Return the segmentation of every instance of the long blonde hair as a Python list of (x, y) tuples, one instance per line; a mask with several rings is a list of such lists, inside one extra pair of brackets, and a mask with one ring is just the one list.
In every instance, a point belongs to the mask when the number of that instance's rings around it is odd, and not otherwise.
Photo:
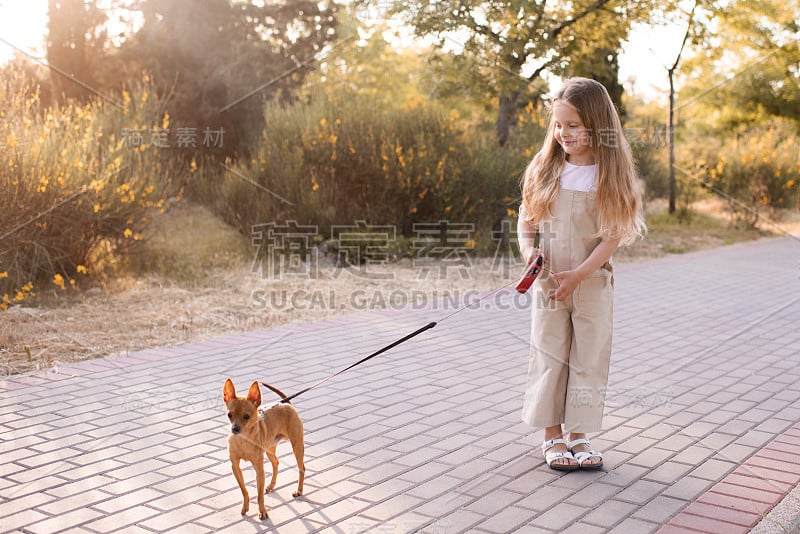
[[(631, 150), (625, 138), (621, 123), (615, 107), (605, 87), (597, 81), (585, 78), (576, 77), (568, 79), (555, 95), (553, 103), (560, 101), (567, 103), (577, 110), (590, 139), (590, 147), (598, 166), (598, 179), (596, 196), (599, 218), (599, 231), (597, 237), (620, 238), (622, 244), (630, 244), (647, 230), (642, 214), (641, 189)], [(528, 215), (528, 220), (538, 222), (552, 218), (552, 207), (560, 189), (560, 175), (567, 157), (554, 135), (554, 122), (551, 116), (543, 146), (527, 167), (522, 178), (522, 190), (523, 204)]]

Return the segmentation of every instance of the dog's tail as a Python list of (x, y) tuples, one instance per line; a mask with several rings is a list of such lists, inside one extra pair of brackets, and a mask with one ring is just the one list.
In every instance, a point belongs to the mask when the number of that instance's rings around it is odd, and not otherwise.
[[(277, 388), (269, 384), (262, 382), (261, 383), (262, 385), (278, 395), (283, 399), (287, 398), (287, 395), (286, 395), (281, 391)], [(290, 400), (288, 403), (291, 404)]]

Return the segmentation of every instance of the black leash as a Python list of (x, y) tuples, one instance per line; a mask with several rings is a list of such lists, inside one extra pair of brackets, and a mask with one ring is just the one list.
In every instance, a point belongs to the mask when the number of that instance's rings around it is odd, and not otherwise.
[(320, 386), (339, 375), (381, 354), (411, 339), (424, 332), (433, 328), (439, 323), (471, 307), (477, 306), (482, 301), (500, 292), (513, 284), (517, 283), (517, 281), (512, 281), (498, 289), (494, 290), (479, 298), (475, 301), (465, 305), (451, 313), (445, 316), (438, 321), (434, 321), (429, 323), (423, 327), (401, 338), (343, 369), (329, 376), (313, 385), (280, 400), (279, 403), (288, 403), (293, 399)]
[(317, 383), (281, 400), (280, 403), (287, 403), (300, 395), (318, 387), (337, 376), (373, 358), (410, 339), (436, 326), (438, 322), (431, 322), (410, 334), (384, 347), (355, 363), (329, 376)]

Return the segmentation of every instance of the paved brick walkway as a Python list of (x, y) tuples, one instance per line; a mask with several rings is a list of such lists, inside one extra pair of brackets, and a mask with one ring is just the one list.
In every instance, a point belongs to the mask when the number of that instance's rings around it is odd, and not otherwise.
[[(529, 312), (513, 292), (504, 292), (481, 309), (461, 312), (418, 337), (295, 401), (306, 425), (306, 495), (292, 500), (297, 474), (288, 444), (279, 447), (282, 466), (276, 491), (267, 497), (270, 519), (259, 522), (254, 504), (245, 518), (239, 516), (240, 498), (225, 451), (228, 427), (221, 401), (222, 382), (230, 375), (241, 390), (254, 379), (263, 379), (291, 393), (445, 314), (450, 310), (367, 312), (303, 326), (288, 326), (200, 343), (69, 365), (47, 374), (16, 377), (0, 382), (0, 531), (51, 532), (66, 529), (77, 532), (308, 532), (528, 532), (655, 532), (691, 505), (696, 517), (706, 491), (731, 490), (727, 476), (738, 468), (758, 483), (744, 501), (797, 486), (800, 469), (787, 469), (778, 484), (758, 460), (758, 451), (782, 436), (791, 436), (800, 420), (800, 243), (787, 237), (622, 267), (617, 276), (615, 337), (604, 430), (593, 438), (594, 447), (605, 451), (605, 471), (559, 474), (546, 468), (537, 447), (542, 435), (519, 422), (529, 334)], [(800, 453), (798, 441), (778, 440), (788, 463)], [(726, 533), (737, 532), (736, 520), (724, 521)], [(705, 504), (726, 510), (732, 500)], [(253, 497), (253, 470), (244, 470)]]

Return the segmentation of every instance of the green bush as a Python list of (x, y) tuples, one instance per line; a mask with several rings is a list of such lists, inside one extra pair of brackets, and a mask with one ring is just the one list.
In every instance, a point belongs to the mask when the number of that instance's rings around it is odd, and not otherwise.
[(633, 139), (631, 143), (632, 150), (639, 174), (644, 183), (645, 189), (645, 195), (648, 200), (669, 197), (669, 174), (668, 151), (665, 143), (648, 135), (643, 139)]
[(6, 73), (5, 84), (0, 85), (0, 99), (5, 103), (0, 118), (0, 210), (0, 303), (3, 309), (32, 295), (41, 287), (65, 290), (90, 271), (94, 259), (104, 251), (113, 253), (134, 247), (140, 239), (148, 210), (162, 205), (172, 182), (172, 169), (164, 151), (152, 146), (148, 134), (140, 146), (132, 146), (125, 134), (130, 131), (151, 131), (155, 128), (167, 127), (168, 117), (163, 110), (163, 103), (153, 94), (147, 81), (120, 95), (114, 103), (98, 99), (89, 104), (42, 109), (35, 94)]
[[(351, 225), (360, 220), (377, 225), (395, 225), (399, 235), (411, 235), (414, 223), (444, 220), (474, 224), (476, 228), (489, 228), (508, 215), (508, 208), (519, 192), (518, 177), (530, 156), (518, 148), (502, 149), (495, 146), (493, 128), (482, 125), (471, 126), (435, 103), (418, 98), (405, 102), (386, 102), (377, 94), (364, 94), (354, 90), (332, 91), (328, 86), (312, 94), (308, 101), (285, 106), (273, 103), (266, 106), (264, 135), (251, 150), (252, 156), (248, 161), (228, 162), (220, 180), (207, 174), (196, 181), (193, 190), (206, 200), (216, 199), (216, 207), (244, 233), (249, 233), (254, 224), (292, 220), (318, 226), (324, 235), (332, 225)], [(541, 129), (538, 125), (531, 130), (539, 136), (538, 140), (526, 135), (528, 145), (541, 141)]]
[(707, 187), (712, 188), (716, 194), (726, 199), (729, 210), (735, 222), (753, 227), (764, 213), (779, 208), (798, 209), (798, 196), (800, 192), (800, 162), (797, 157), (800, 152), (800, 141), (795, 130), (790, 124), (779, 121), (771, 122), (715, 144), (704, 144), (705, 150), (694, 151), (693, 156), (702, 170), (702, 176)]

